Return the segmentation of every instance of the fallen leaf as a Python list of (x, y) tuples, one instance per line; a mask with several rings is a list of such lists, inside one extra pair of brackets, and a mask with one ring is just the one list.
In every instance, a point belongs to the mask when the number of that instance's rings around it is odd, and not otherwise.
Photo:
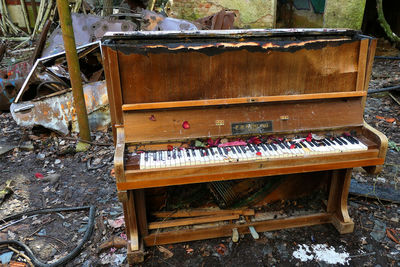
[(262, 156), (261, 152), (257, 152), (256, 155), (258, 156)]
[(115, 177), (115, 169), (113, 168), (110, 173), (111, 176), (114, 177)]
[(172, 151), (173, 150), (173, 146), (171, 145), (167, 145), (167, 149), (168, 151)]
[(377, 119), (384, 120), (385, 118), (381, 116), (376, 116)]
[(398, 244), (400, 244), (400, 238), (399, 238), (395, 237), (398, 235), (400, 237), (400, 233), (399, 233), (395, 230), (390, 228), (386, 228), (386, 233), (388, 237), (389, 238), (393, 241), (397, 243)]
[(187, 248), (186, 250), (187, 254), (193, 253), (194, 251), (195, 250), (191, 248)]
[(312, 140), (312, 133), (309, 133), (307, 137), (306, 136), (306, 141), (311, 142)]
[(110, 219), (107, 220), (107, 221), (110, 226), (114, 228), (119, 228), (123, 226), (124, 224), (125, 226), (124, 216), (121, 216), (114, 220)]
[(217, 249), (217, 251), (220, 255), (224, 255), (226, 251), (226, 247), (225, 245), (221, 243), (221, 244), (218, 245), (216, 251)]
[(389, 123), (392, 123), (396, 121), (396, 119), (394, 118), (386, 118), (385, 121)]
[(165, 260), (166, 259), (173, 257), (174, 254), (169, 250), (166, 248), (162, 246), (158, 246), (158, 250), (163, 254)]
[(296, 146), (295, 144), (291, 144), (290, 149), (294, 149)]
[(190, 127), (190, 125), (188, 121), (184, 121), (182, 125), (183, 128), (185, 129), (189, 129)]
[(44, 178), (44, 175), (40, 173), (35, 173), (35, 177), (38, 179), (40, 179)]

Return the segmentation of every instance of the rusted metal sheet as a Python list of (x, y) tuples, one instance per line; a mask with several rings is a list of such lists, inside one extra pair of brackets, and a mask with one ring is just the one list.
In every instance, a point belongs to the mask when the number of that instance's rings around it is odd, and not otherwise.
[[(72, 90), (68, 89), (59, 92), (29, 101), (18, 103), (13, 103), (10, 108), (11, 113), (17, 124), (23, 127), (31, 128), (35, 126), (42, 126), (65, 135), (69, 133), (70, 129), (75, 132), (79, 130), (75, 114), (75, 110), (73, 104)], [(105, 81), (96, 82), (83, 85), (87, 111), (89, 116), (89, 122), (91, 130), (102, 130), (110, 124), (110, 118), (108, 104), (107, 90)]]
[(18, 91), (24, 82), (26, 77), (31, 69), (31, 65), (28, 61), (24, 61), (8, 67), (6, 68), (0, 69), (0, 110), (8, 110), (10, 105), (14, 100), (16, 96)]

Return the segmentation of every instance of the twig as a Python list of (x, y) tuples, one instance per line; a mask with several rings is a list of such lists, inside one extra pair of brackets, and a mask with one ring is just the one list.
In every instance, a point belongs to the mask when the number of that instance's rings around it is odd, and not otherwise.
[(399, 105), (400, 105), (400, 101), (397, 99), (389, 92), (389, 96)]
[(34, 266), (30, 258), (24, 253), (23, 252), (16, 249), (9, 245), (8, 244), (8, 249), (12, 250), (13, 252), (17, 253), (17, 257), (20, 256), (24, 258), (26, 261), (27, 259), (28, 264), (33, 267), (34, 267)]
[(91, 141), (87, 141), (79, 138), (65, 137), (60, 137), (67, 140), (82, 142), (94, 145), (103, 146), (112, 146), (115, 144), (111, 143), (100, 143)]

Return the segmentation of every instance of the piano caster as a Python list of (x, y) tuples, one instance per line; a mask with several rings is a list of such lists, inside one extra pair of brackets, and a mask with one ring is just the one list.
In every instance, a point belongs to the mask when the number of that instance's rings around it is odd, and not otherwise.
[(259, 239), (259, 235), (253, 226), (249, 226), (250, 233), (255, 240), (258, 240)]
[(234, 243), (238, 242), (239, 238), (239, 234), (237, 228), (233, 228), (232, 231), (233, 232), (232, 235), (232, 240)]

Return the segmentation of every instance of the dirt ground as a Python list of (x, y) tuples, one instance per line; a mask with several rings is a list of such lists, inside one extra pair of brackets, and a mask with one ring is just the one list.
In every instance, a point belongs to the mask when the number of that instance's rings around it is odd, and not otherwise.
[[(120, 266), (126, 264), (126, 248), (99, 250), (100, 245), (110, 238), (116, 236), (124, 238), (124, 228), (121, 224), (122, 207), (118, 201), (112, 170), (113, 150), (111, 133), (93, 133), (94, 145), (86, 152), (75, 153), (74, 149), (76, 142), (73, 137), (62, 137), (41, 129), (25, 130), (15, 124), (9, 113), (1, 113), (0, 118), (0, 144), (3, 149), (8, 147), (10, 151), (0, 154), (0, 187), (4, 187), (7, 180), (12, 180), (13, 193), (0, 205), (0, 218), (26, 211), (48, 207), (75, 207), (89, 205), (96, 206), (95, 231), (81, 253), (66, 266)], [(231, 238), (214, 239), (148, 248), (144, 266), (323, 266), (343, 264), (353, 266), (400, 266), (400, 245), (389, 238), (386, 229), (393, 229), (395, 234), (400, 241), (400, 199), (392, 201), (349, 195), (349, 212), (355, 223), (355, 231), (351, 234), (341, 235), (330, 225), (325, 225), (261, 233), (259, 239), (255, 240), (249, 235), (241, 236), (238, 243), (233, 243)], [(54, 261), (63, 257), (75, 247), (83, 236), (88, 224), (88, 212), (63, 212), (29, 217), (0, 231), (0, 240), (10, 239), (19, 240), (28, 245), (43, 262)], [(394, 99), (400, 100), (399, 95), (392, 91), (392, 97), (387, 93), (373, 94), (368, 97), (365, 116), (366, 121), (388, 136), (391, 143), (383, 172), (377, 175), (368, 175), (361, 169), (354, 170), (353, 177), (354, 181), (377, 188), (384, 188), (398, 192), (400, 184), (399, 174), (400, 160), (400, 152), (395, 149), (400, 142), (399, 120), (400, 106)], [(400, 80), (400, 61), (376, 59), (370, 88), (380, 88), (398, 84)], [(318, 248), (325, 248), (324, 253), (318, 253)], [(288, 206), (294, 203), (287, 202), (280, 204)], [(5, 251), (0, 246), (0, 255)], [(375, 192), (365, 192), (373, 196)]]

